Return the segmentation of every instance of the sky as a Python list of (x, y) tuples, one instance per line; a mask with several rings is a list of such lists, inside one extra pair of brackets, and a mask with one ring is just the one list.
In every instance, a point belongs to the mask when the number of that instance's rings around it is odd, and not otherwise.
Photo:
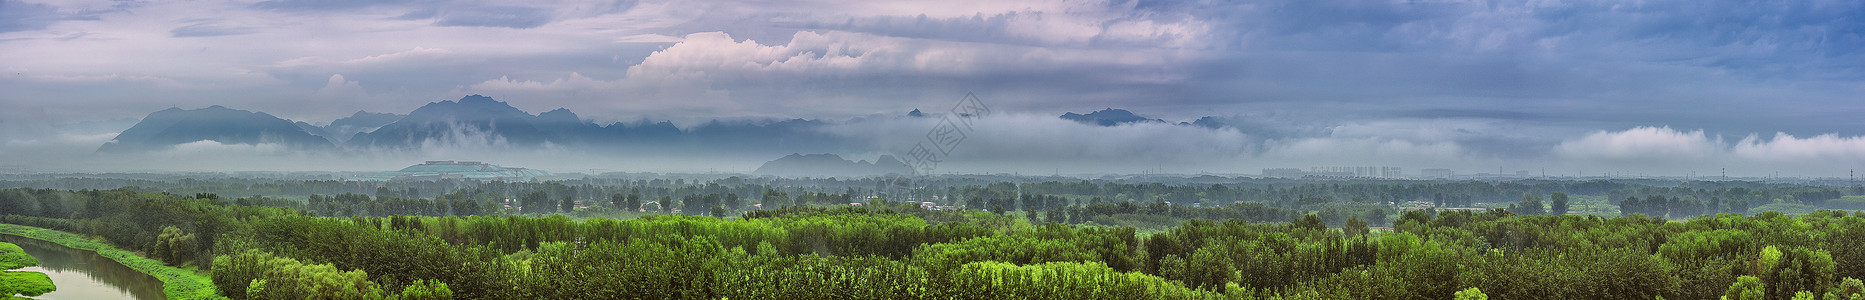
[[(0, 0), (0, 155), (0, 169), (79, 170), (104, 167), (74, 162), (154, 110), (222, 105), (320, 125), (358, 111), (405, 113), (427, 103), (481, 93), (533, 113), (564, 107), (598, 123), (664, 119), (687, 125), (714, 119), (745, 120), (798, 118), (849, 121), (826, 130), (873, 140), (873, 151), (841, 154), (862, 158), (901, 153), (930, 123), (891, 119), (913, 109), (942, 110), (970, 92), (997, 111), (951, 159), (948, 172), (1255, 173), (1267, 167), (1392, 166), (1483, 172), (1532, 170), (1552, 175), (1709, 174), (1844, 177), (1865, 166), (1865, 14), (1865, 2), (1693, 0), (1623, 1), (521, 1), (338, 0), (210, 1), (68, 1)], [(1063, 112), (1083, 113), (1116, 107), (1175, 123), (1216, 116), (1233, 127), (1208, 129), (1160, 124), (1094, 127), (1054, 119)], [(251, 156), (239, 169), (299, 155), (261, 145), (191, 145), (160, 156), (172, 160)], [(748, 170), (767, 158), (746, 158), (750, 163), (687, 164), (689, 168)], [(627, 158), (603, 157), (619, 170), (631, 169)]]

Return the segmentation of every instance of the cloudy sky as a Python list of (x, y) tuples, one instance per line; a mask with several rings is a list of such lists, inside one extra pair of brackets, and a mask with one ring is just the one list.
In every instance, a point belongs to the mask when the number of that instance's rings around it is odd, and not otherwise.
[[(711, 119), (798, 118), (876, 122), (830, 130), (875, 139), (874, 152), (844, 154), (861, 158), (902, 151), (929, 124), (875, 121), (914, 109), (940, 110), (970, 91), (998, 112), (953, 159), (953, 171), (1254, 173), (1265, 167), (1380, 165), (1482, 172), (1547, 169), (1550, 174), (1708, 174), (1727, 167), (1733, 175), (1846, 176), (1847, 170), (1865, 166), (1865, 2), (1847, 0), (1773, 1), (1685, 0), (1629, 1), (658, 1), (430, 1), (426, 0), (90, 1), (0, 0), (0, 164), (0, 168), (48, 168), (47, 159), (77, 159), (151, 111), (223, 105), (321, 124), (360, 110), (405, 113), (429, 102), (482, 93), (534, 113), (562, 107), (599, 122), (667, 119), (685, 125)], [(1215, 115), (1233, 126), (1215, 130), (1156, 124), (1103, 128), (1058, 121), (1052, 116), (1112, 107), (1175, 122)], [(1007, 170), (1002, 162), (1031, 162)]]

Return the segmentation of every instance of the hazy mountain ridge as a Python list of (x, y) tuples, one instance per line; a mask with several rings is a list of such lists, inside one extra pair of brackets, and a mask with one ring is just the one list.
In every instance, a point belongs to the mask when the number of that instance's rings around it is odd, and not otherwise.
[(1151, 122), (1166, 123), (1165, 121), (1160, 119), (1143, 117), (1123, 109), (1107, 108), (1102, 110), (1096, 111), (1086, 114), (1078, 114), (1071, 112), (1067, 112), (1059, 117), (1063, 119), (1089, 124), (1101, 126), (1114, 126), (1133, 123)]
[[(171, 109), (154, 113), (131, 129), (120, 133), (116, 141), (99, 149), (103, 152), (129, 152), (158, 149), (203, 140), (215, 140), (223, 143), (254, 144), (271, 141), (252, 137), (264, 131), (294, 149), (371, 151), (376, 150), (416, 150), (428, 147), (485, 146), (496, 148), (539, 149), (547, 147), (637, 153), (687, 153), (697, 151), (733, 154), (768, 155), (780, 153), (843, 153), (872, 151), (872, 142), (830, 133), (822, 129), (839, 123), (819, 120), (797, 119), (756, 121), (733, 121), (715, 120), (684, 128), (665, 121), (616, 122), (604, 125), (583, 118), (568, 109), (558, 108), (534, 115), (489, 97), (473, 95), (454, 100), (431, 102), (405, 115), (361, 111), (323, 126), (280, 119), (267, 114), (233, 110), (219, 106), (194, 111)], [(1123, 109), (1110, 108), (1086, 114), (1065, 113), (1062, 118), (1098, 127), (1147, 122), (1171, 124), (1159, 119), (1143, 117)], [(1176, 124), (1215, 128), (1227, 126), (1208, 117), (1192, 123)], [(932, 116), (915, 110), (905, 117), (925, 117)]]
[(335, 149), (334, 145), (326, 139), (308, 132), (291, 121), (279, 118), (266, 113), (232, 109), (216, 105), (205, 108), (190, 110), (172, 108), (152, 113), (98, 148), (98, 152), (117, 153), (166, 150), (178, 145), (202, 141), (213, 141), (225, 144), (255, 145), (262, 144), (279, 144), (293, 149), (308, 150), (322, 150)]
[(430, 143), (454, 144), (484, 142), (519, 147), (536, 147), (548, 142), (564, 143), (562, 138), (538, 128), (536, 124), (544, 121), (537, 116), (531, 115), (502, 102), (478, 95), (471, 95), (456, 101), (441, 101), (422, 106), (401, 119), (370, 132), (352, 138), (344, 144), (352, 148), (416, 149)]
[(863, 161), (851, 161), (834, 154), (813, 154), (805, 155), (793, 153), (765, 163), (755, 170), (752, 174), (788, 177), (858, 177), (879, 176), (892, 174), (905, 175), (915, 175), (914, 169), (890, 155), (882, 155), (873, 162)]
[(381, 127), (399, 120), (406, 115), (387, 113), (373, 113), (360, 110), (350, 116), (338, 119), (324, 126), (317, 126), (301, 121), (295, 122), (300, 128), (304, 128), (307, 132), (324, 137), (333, 143), (340, 145), (359, 134), (373, 131)]

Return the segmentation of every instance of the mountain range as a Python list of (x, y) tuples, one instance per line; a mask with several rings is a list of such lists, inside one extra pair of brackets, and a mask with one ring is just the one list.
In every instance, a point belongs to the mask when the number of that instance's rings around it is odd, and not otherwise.
[(348, 117), (338, 119), (325, 126), (316, 126), (301, 121), (294, 123), (307, 132), (324, 137), (333, 143), (341, 144), (358, 134), (372, 131), (383, 126), (401, 119), (404, 115), (388, 113), (373, 113), (365, 111), (360, 111)]
[(255, 145), (265, 143), (280, 144), (293, 149), (327, 150), (336, 148), (329, 140), (307, 132), (294, 123), (265, 113), (232, 109), (217, 105), (206, 108), (189, 110), (172, 108), (152, 113), (101, 146), (97, 152), (110, 153), (125, 153), (168, 149), (177, 145), (203, 141), (213, 141), (225, 144)]
[(488, 97), (473, 94), (454, 101), (433, 102), (404, 115), (361, 111), (323, 126), (282, 119), (265, 113), (231, 109), (220, 106), (190, 110), (173, 108), (152, 113), (99, 148), (99, 152), (116, 153), (165, 150), (177, 145), (200, 141), (214, 141), (225, 144), (245, 144), (276, 143), (297, 150), (369, 150), (380, 149), (409, 150), (433, 146), (484, 145), (517, 148), (537, 148), (553, 146), (642, 151), (689, 151), (696, 148), (730, 153), (736, 151), (830, 152), (852, 150), (859, 144), (816, 130), (826, 122), (798, 119), (764, 122), (713, 121), (683, 129), (669, 122), (646, 122), (596, 124), (562, 108), (534, 115)]
[(914, 169), (890, 155), (882, 155), (873, 162), (863, 161), (851, 161), (834, 154), (813, 154), (805, 155), (793, 153), (776, 160), (765, 163), (755, 170), (752, 174), (791, 177), (855, 177), (876, 176), (894, 174), (911, 176), (915, 173)]
[[(700, 151), (717, 154), (756, 155), (794, 154), (778, 161), (833, 161), (847, 162), (838, 157), (800, 156), (793, 153), (852, 153), (872, 151), (872, 142), (831, 134), (822, 128), (836, 123), (802, 119), (759, 121), (711, 121), (682, 129), (666, 121), (597, 124), (561, 108), (533, 115), (490, 97), (471, 95), (455, 100), (431, 102), (406, 114), (359, 112), (321, 126), (283, 119), (269, 114), (215, 106), (190, 110), (175, 108), (154, 112), (97, 149), (101, 154), (167, 150), (178, 145), (203, 141), (243, 145), (276, 144), (295, 150), (330, 151), (416, 150), (430, 147), (467, 146), (489, 146), (493, 148), (563, 148), (625, 153), (658, 153), (687, 154)], [(1097, 126), (1111, 126), (1154, 122), (1170, 124), (1160, 119), (1144, 117), (1122, 109), (1109, 108), (1085, 114), (1065, 113), (1059, 118)], [(895, 164), (902, 166), (896, 158), (887, 156), (853, 169), (873, 168), (898, 173)], [(1173, 125), (1218, 128), (1226, 125), (1208, 116), (1195, 122)], [(930, 115), (914, 110), (905, 117), (926, 117)]]

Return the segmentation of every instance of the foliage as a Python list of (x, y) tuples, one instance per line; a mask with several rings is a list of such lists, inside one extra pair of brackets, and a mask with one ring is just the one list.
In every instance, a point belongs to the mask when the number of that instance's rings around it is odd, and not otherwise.
[[(1865, 267), (1865, 215), (1836, 211), (1708, 215), (1765, 206), (1758, 199), (1795, 199), (1781, 205), (1819, 206), (1835, 189), (1689, 182), (1699, 188), (1661, 189), (1610, 182), (1393, 184), (1389, 183), (1147, 185), (1104, 182), (1060, 183), (994, 183), (946, 190), (953, 205), (1002, 208), (1003, 213), (865, 198), (861, 206), (846, 205), (860, 191), (824, 192), (761, 183), (726, 183), (590, 185), (483, 183), (423, 200), (416, 189), (377, 188), (371, 195), (314, 196), (304, 203), (259, 197), (224, 200), (212, 194), (181, 195), (133, 189), (68, 191), (0, 188), (0, 206), (22, 209), (0, 220), (96, 236), (94, 241), (73, 234), (9, 225), (0, 228), (70, 236), (74, 243), (107, 244), (151, 254), (148, 260), (114, 248), (127, 264), (155, 275), (168, 265), (211, 267), (213, 280), (190, 274), (195, 290), (166, 279), (172, 298), (232, 298), (469, 299), (660, 298), (668, 299), (823, 298), (902, 299), (943, 298), (1123, 298), (1439, 299), (1493, 295), (1500, 299), (1706, 299), (1728, 295), (1783, 299), (1828, 294), (1849, 300)], [(1627, 216), (1560, 215), (1562, 201), (1582, 211), (1612, 212), (1607, 196), (1616, 196)], [(1437, 210), (1432, 205), (1468, 207), (1479, 203), (1516, 204), (1515, 210)], [(684, 216), (626, 211), (642, 197), (657, 199), (647, 210), (677, 210)], [(630, 219), (587, 218), (604, 211), (625, 213)], [(597, 206), (554, 215), (577, 201)]]
[(1472, 287), (1458, 292), (1454, 295), (1454, 299), (1459, 300), (1488, 300), (1488, 296), (1482, 292), (1479, 288)]
[(1752, 276), (1740, 276), (1736, 283), (1731, 284), (1721, 298), (1724, 300), (1759, 300), (1764, 299), (1765, 291), (1765, 287), (1761, 280)]
[(214, 281), (223, 283), (218, 285), (220, 294), (233, 299), (383, 299), (383, 292), (377, 284), (368, 280), (362, 271), (341, 271), (328, 264), (304, 264), (295, 259), (277, 256), (258, 250), (249, 250), (236, 255), (217, 257), (214, 261)]
[(164, 293), (168, 299), (215, 299), (224, 298), (215, 293), (214, 284), (207, 278), (185, 270), (168, 266), (158, 261), (140, 256), (128, 251), (122, 250), (105, 243), (89, 239), (70, 233), (10, 224), (0, 224), (0, 234), (14, 235), (53, 242), (67, 247), (94, 252), (143, 273), (148, 274), (164, 282)]
[(1765, 212), (1778, 212), (1790, 215), (1797, 215), (1808, 214), (1818, 209), (1810, 205), (1791, 203), (1772, 203), (1749, 209), (1749, 213), (1754, 214), (1759, 214)]
[(15, 244), (0, 242), (0, 298), (11, 298), (16, 295), (25, 296), (38, 296), (56, 290), (55, 286), (46, 274), (37, 272), (4, 271), (8, 270), (39, 265), (38, 261)]
[(999, 298), (1014, 299), (1214, 299), (1223, 298), (1222, 294), (1191, 289), (1170, 282), (1158, 277), (1134, 272), (1120, 272), (1097, 263), (1055, 262), (1021, 266), (1002, 262), (987, 262), (968, 263), (955, 271), (951, 297), (969, 299)]

